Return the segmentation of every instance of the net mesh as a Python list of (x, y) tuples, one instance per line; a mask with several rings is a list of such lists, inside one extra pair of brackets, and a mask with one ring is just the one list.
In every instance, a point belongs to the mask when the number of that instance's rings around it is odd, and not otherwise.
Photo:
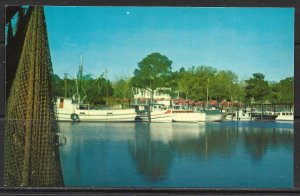
[(30, 17), (21, 55), (16, 73), (8, 99), (7, 104), (7, 119), (5, 129), (5, 150), (4, 165), (5, 169), (4, 180), (5, 185), (10, 186), (63, 186), (63, 180), (60, 162), (58, 139), (57, 133), (58, 129), (51, 81), (52, 69), (52, 63), (50, 57), (44, 11), (42, 7), (34, 7)]

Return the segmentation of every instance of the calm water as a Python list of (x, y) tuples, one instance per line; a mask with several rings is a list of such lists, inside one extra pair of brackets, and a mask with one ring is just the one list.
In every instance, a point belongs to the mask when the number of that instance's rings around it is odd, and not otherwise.
[(146, 123), (60, 123), (61, 132), (67, 139), (66, 145), (61, 147), (61, 158), (64, 177), (66, 186), (126, 187), (204, 187), (269, 188), (291, 188), (293, 184), (293, 123), (259, 122), (223, 122), (221, 123), (154, 123), (150, 124)]

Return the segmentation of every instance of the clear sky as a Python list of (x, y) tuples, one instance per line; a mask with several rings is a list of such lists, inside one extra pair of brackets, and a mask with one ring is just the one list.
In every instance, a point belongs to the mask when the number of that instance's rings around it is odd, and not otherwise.
[(202, 65), (212, 66), (220, 70), (230, 70), (238, 74), (240, 80), (247, 79), (255, 72), (263, 73), (269, 81), (277, 81), (294, 75), (294, 8), (196, 8), (154, 7), (53, 7), (46, 6), (45, 11), (50, 49), (54, 72), (63, 78), (63, 73), (76, 74), (80, 63), (80, 54), (83, 53), (84, 69), (98, 77), (107, 67), (109, 79), (113, 79), (123, 74), (131, 77), (138, 63), (149, 54), (156, 52), (163, 54), (173, 61), (172, 70), (177, 70), (181, 67), (188, 67)]

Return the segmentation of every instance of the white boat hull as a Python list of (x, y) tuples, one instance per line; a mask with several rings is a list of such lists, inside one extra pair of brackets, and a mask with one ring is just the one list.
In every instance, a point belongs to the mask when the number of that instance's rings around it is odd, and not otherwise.
[(216, 122), (223, 121), (223, 115), (221, 114), (213, 114), (207, 115), (206, 113), (206, 116), (205, 121), (212, 122)]
[(294, 121), (294, 116), (292, 115), (280, 115), (274, 120), (279, 121)]
[[(247, 111), (248, 112), (244, 112), (241, 110), (237, 111), (236, 110), (233, 116), (232, 115), (232, 114), (226, 116), (226, 120), (241, 121), (250, 121), (251, 119), (251, 113)], [(252, 120), (254, 120), (253, 118)]]
[[(172, 122), (172, 115), (171, 110), (163, 110), (161, 111), (152, 111), (151, 114), (151, 122), (168, 122), (166, 123)], [(148, 117), (146, 116), (141, 117), (142, 119), (142, 121), (147, 121), (148, 123)]]
[(172, 116), (172, 120), (175, 122), (204, 122), (206, 118), (206, 117), (205, 113), (174, 113), (173, 111)]
[(234, 116), (233, 119), (231, 115), (230, 115), (226, 117), (226, 120), (229, 121), (250, 121), (251, 119), (251, 117), (245, 116), (239, 116), (237, 119), (237, 116)]
[(75, 109), (77, 110), (67, 109), (58, 109), (58, 121), (74, 121), (71, 117), (71, 115), (75, 113), (77, 116), (78, 114), (78, 120), (74, 120), (76, 121), (93, 122), (123, 122), (134, 121), (136, 116), (135, 110), (133, 109), (112, 110), (105, 110), (107, 109), (101, 110), (81, 110)]

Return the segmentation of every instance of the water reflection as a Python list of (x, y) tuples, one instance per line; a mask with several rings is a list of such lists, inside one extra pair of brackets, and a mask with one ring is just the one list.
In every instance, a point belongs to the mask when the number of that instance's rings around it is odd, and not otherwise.
[[(61, 132), (67, 137), (67, 144), (61, 148), (63, 169), (67, 185), (78, 186), (143, 186), (171, 186), (177, 183), (177, 177), (172, 177), (178, 172), (178, 168), (188, 170), (184, 183), (188, 185), (195, 182), (190, 180), (196, 171), (202, 170), (201, 176), (193, 176), (197, 178), (202, 179), (212, 187), (224, 184), (224, 179), (228, 178), (228, 174), (220, 174), (219, 181), (214, 179), (213, 173), (221, 168), (225, 168), (233, 164), (237, 165), (246, 161), (252, 167), (240, 168), (244, 179), (255, 177), (256, 173), (266, 169), (266, 173), (274, 173), (273, 163), (284, 161), (280, 166), (292, 170), (293, 138), (293, 126), (279, 125), (251, 124), (205, 123), (120, 123), (60, 123)], [(289, 183), (293, 180), (291, 174), (284, 173), (280, 176), (290, 176)], [(234, 173), (236, 180), (240, 178), (239, 173)], [(183, 168), (182, 164), (189, 165)], [(288, 159), (282, 160), (282, 156)], [(201, 187), (203, 184), (196, 185)]]
[(245, 148), (247, 153), (250, 154), (254, 161), (255, 160), (262, 160), (269, 147), (276, 150), (277, 146), (281, 146), (283, 148), (287, 148), (292, 150), (293, 144), (292, 146), (293, 140), (293, 132), (287, 129), (264, 128), (254, 128), (250, 127), (252, 128), (243, 128), (240, 130), (244, 132), (244, 133), (243, 137), (245, 142)]
[(129, 153), (133, 158), (137, 165), (138, 170), (144, 175), (148, 177), (150, 181), (158, 180), (162, 177), (166, 176), (167, 169), (169, 168), (172, 159), (171, 154), (171, 150), (168, 146), (168, 140), (170, 132), (169, 131), (170, 129), (163, 126), (162, 130), (162, 134), (153, 137), (153, 133), (151, 131), (152, 124), (139, 124), (135, 132), (135, 139), (129, 142)]
[(213, 156), (230, 157), (235, 153), (236, 149), (244, 147), (247, 154), (251, 156), (253, 160), (261, 160), (270, 146), (272, 149), (282, 146), (292, 150), (293, 133), (290, 129), (251, 127), (222, 127), (218, 124), (215, 124), (207, 126), (204, 124), (152, 124), (141, 124), (136, 127), (134, 140), (129, 143), (129, 150), (130, 154), (136, 162), (138, 168), (142, 174), (147, 176), (151, 180), (157, 180), (162, 179), (166, 176), (174, 158), (178, 156), (193, 156), (197, 158), (206, 160)]

